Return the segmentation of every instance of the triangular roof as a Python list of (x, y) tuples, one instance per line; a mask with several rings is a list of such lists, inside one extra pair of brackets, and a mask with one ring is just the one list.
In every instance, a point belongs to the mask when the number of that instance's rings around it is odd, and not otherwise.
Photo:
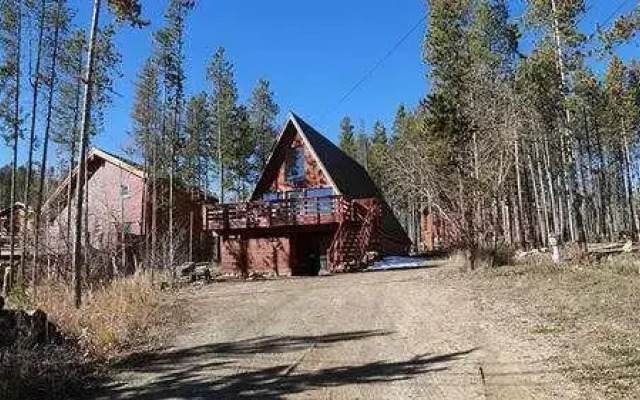
[[(96, 158), (102, 159), (132, 174), (141, 178), (144, 178), (145, 174), (142, 168), (138, 164), (107, 152), (97, 148), (92, 148), (87, 155), (87, 160), (90, 161)], [(77, 164), (76, 166), (59, 185), (51, 196), (46, 201), (43, 208), (45, 208), (50, 204), (52, 200), (58, 198), (61, 194), (66, 193), (66, 188), (75, 178), (78, 172), (79, 167)]]
[(251, 199), (256, 201), (261, 192), (272, 182), (274, 169), (278, 169), (282, 162), (282, 157), (276, 158), (277, 154), (283, 154), (282, 148), (288, 145), (291, 138), (291, 129), (295, 129), (316, 160), (323, 173), (338, 195), (342, 195), (349, 199), (376, 198), (382, 202), (383, 208), (383, 230), (390, 235), (407, 237), (406, 233), (392, 211), (379, 189), (363, 166), (356, 161), (294, 113), (290, 113), (267, 164), (252, 194)]
[[(88, 153), (87, 158), (89, 162), (96, 159), (101, 159), (118, 167), (140, 178), (145, 179), (144, 167), (135, 162), (118, 155), (113, 154), (98, 148), (93, 147)], [(79, 166), (76, 166), (59, 185), (53, 194), (48, 198), (43, 207), (46, 208), (55, 199), (62, 194), (66, 192), (68, 184), (74, 184), (78, 172)], [(217, 199), (213, 196), (207, 196), (207, 202), (217, 202)], [(181, 183), (178, 181), (174, 182), (175, 187), (180, 187)]]

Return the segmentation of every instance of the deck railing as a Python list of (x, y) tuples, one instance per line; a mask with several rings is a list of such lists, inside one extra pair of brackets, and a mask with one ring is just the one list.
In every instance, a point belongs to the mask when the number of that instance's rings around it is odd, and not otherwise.
[(349, 218), (352, 211), (349, 203), (341, 196), (327, 196), (325, 197), (308, 197), (267, 202), (261, 201), (215, 205), (206, 205), (204, 211), (204, 229), (218, 231), (307, 225), (319, 225), (337, 223)]

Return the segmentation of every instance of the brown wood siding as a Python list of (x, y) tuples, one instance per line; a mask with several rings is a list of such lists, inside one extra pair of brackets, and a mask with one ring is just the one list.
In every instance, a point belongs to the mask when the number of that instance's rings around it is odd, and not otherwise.
[(228, 236), (223, 238), (221, 256), (221, 272), (225, 274), (246, 274), (253, 272), (272, 275), (285, 276), (290, 276), (292, 271), (292, 266), (295, 261), (290, 240), (287, 236), (266, 236), (258, 237), (236, 236)]
[(288, 182), (286, 176), (286, 157), (279, 157), (283, 160), (280, 165), (276, 177), (270, 185), (270, 190), (276, 192), (283, 192), (296, 189), (302, 189), (323, 188), (331, 186), (328, 180), (309, 148), (304, 143), (300, 135), (296, 134), (291, 144), (282, 149), (285, 150), (302, 146), (303, 147), (305, 166), (305, 178), (302, 182), (296, 183)]

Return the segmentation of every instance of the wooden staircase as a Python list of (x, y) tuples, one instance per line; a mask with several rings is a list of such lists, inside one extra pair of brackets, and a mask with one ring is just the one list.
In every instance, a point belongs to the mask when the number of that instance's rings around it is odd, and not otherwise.
[(368, 251), (377, 248), (378, 240), (378, 232), (380, 227), (381, 215), (381, 208), (377, 199), (362, 199), (360, 200), (352, 200), (348, 212), (344, 214), (344, 219), (340, 224), (329, 250), (329, 269), (333, 271), (345, 270), (348, 266), (359, 268)]

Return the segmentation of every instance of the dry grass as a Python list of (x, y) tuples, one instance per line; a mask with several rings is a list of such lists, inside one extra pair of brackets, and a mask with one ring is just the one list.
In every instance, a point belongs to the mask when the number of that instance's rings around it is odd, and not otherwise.
[(158, 285), (154, 285), (149, 274), (141, 273), (130, 277), (119, 279), (103, 287), (95, 288), (86, 292), (83, 297), (83, 305), (79, 310), (74, 307), (72, 290), (66, 285), (52, 282), (39, 287), (35, 299), (31, 300), (32, 306), (42, 309), (55, 319), (56, 323), (72, 336), (78, 338), (83, 348), (93, 356), (109, 356), (141, 346), (159, 342), (170, 327), (180, 323), (185, 314), (177, 312), (177, 304), (172, 292), (161, 291)]
[(640, 398), (640, 278), (637, 260), (632, 256), (619, 256), (596, 263), (559, 267), (537, 260), (533, 265), (512, 266), (475, 273), (475, 289), (479, 304), (508, 329), (517, 329), (525, 336), (548, 342), (559, 349), (556, 362), (564, 372), (584, 389), (586, 398)]
[(87, 387), (88, 379), (98, 379), (106, 373), (109, 361), (128, 352), (162, 345), (165, 335), (187, 318), (182, 310), (178, 310), (177, 297), (173, 291), (160, 290), (159, 285), (154, 285), (149, 274), (139, 274), (130, 277), (119, 279), (105, 286), (86, 291), (83, 298), (83, 306), (77, 310), (74, 305), (72, 289), (68, 285), (57, 282), (47, 282), (37, 287), (36, 296), (12, 295), (14, 305), (18, 300), (24, 308), (42, 308), (69, 339), (62, 345), (48, 345), (33, 349), (27, 349), (16, 346), (10, 349), (0, 349), (0, 399), (70, 398), (75, 396), (79, 389)]

